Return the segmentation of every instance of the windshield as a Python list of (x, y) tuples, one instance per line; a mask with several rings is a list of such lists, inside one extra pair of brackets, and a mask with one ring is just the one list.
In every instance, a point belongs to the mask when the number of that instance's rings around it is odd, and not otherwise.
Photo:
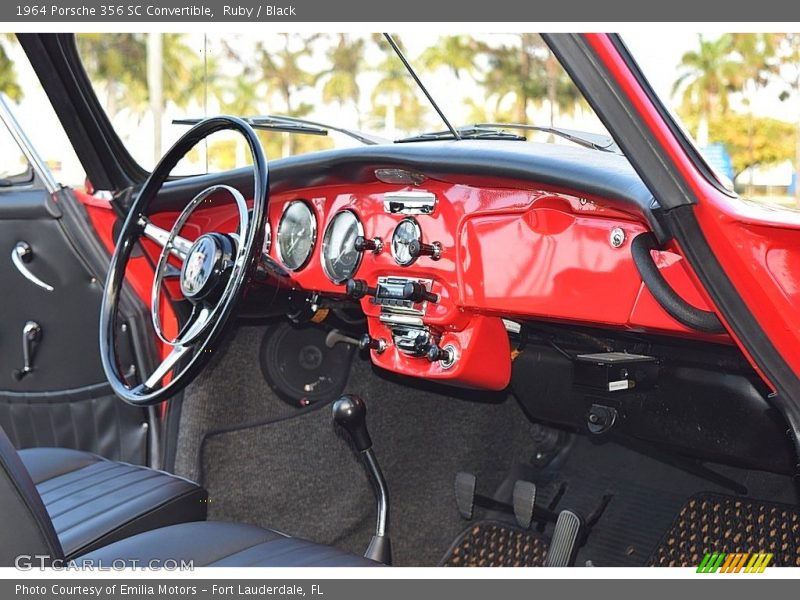
[[(77, 34), (78, 50), (100, 101), (128, 150), (143, 167), (151, 169), (170, 144), (184, 132), (188, 125), (172, 123), (225, 113), (240, 116), (286, 116), (310, 120), (319, 125), (363, 132), (387, 142), (448, 129), (382, 34), (265, 34), (261, 35), (128, 33), (124, 34)], [(509, 123), (607, 133), (538, 33), (505, 34), (435, 36), (392, 36), (449, 121), (457, 127), (479, 123)], [(337, 147), (360, 145), (365, 139), (327, 128), (327, 136), (311, 131), (288, 133), (268, 127), (257, 132), (270, 159)], [(191, 153), (180, 167), (183, 174), (223, 170), (247, 164), (250, 155), (237, 137), (222, 133)], [(551, 133), (517, 129), (514, 136), (566, 144), (569, 137), (556, 137)]]

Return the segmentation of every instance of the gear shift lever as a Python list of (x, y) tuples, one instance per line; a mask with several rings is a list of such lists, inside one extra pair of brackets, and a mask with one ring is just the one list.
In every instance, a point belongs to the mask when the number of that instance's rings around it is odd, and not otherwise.
[(366, 424), (366, 406), (360, 397), (348, 394), (340, 397), (333, 405), (333, 421), (347, 432), (356, 448), (363, 456), (366, 468), (374, 487), (377, 499), (377, 520), (376, 531), (365, 553), (365, 557), (388, 565), (392, 563), (391, 554), (391, 546), (388, 531), (388, 521), (389, 503), (388, 490), (383, 475), (372, 448), (372, 442)]

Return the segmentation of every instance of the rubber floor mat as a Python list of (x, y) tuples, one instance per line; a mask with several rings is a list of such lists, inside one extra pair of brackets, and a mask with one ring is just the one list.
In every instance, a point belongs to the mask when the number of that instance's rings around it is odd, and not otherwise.
[(682, 509), (650, 559), (649, 566), (698, 566), (706, 553), (718, 552), (733, 553), (737, 552), (750, 553), (762, 552), (774, 554), (771, 566), (800, 566), (800, 507), (718, 494), (702, 493), (691, 497)]
[(481, 521), (470, 526), (459, 535), (441, 562), (441, 566), (450, 567), (530, 567), (543, 566), (549, 545), (549, 540), (536, 532), (523, 530), (505, 523), (494, 521)]

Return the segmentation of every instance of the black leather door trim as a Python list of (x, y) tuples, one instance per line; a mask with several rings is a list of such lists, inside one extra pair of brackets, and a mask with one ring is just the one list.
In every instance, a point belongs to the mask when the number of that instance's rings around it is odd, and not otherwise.
[(16, 448), (45, 447), (58, 447), (89, 451), (111, 459), (142, 465), (147, 464), (149, 424), (145, 410), (124, 404), (111, 391), (108, 384), (104, 383), (67, 390), (34, 393), (0, 392), (0, 424)]

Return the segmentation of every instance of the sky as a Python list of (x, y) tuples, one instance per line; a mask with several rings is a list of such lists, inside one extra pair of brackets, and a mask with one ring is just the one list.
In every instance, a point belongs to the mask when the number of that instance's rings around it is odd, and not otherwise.
[[(84, 174), (56, 118), (23, 53), (16, 47), (11, 55), (17, 66), (20, 80), (26, 93), (22, 104), (12, 107), (23, 127), (42, 156), (56, 168), (58, 177), (66, 184), (81, 184)], [(677, 66), (683, 53), (697, 46), (697, 31), (668, 28), (664, 30), (629, 31), (623, 34), (623, 38), (656, 91), (668, 105), (673, 104), (671, 96), (672, 85), (678, 74)], [(476, 84), (464, 79), (456, 80), (448, 73), (422, 73), (423, 80), (450, 118), (458, 124), (466, 124), (467, 115), (460, 100), (455, 100), (453, 90), (457, 86), (458, 94), (479, 97), (483, 93)], [(152, 167), (152, 141), (146, 132), (152, 129), (152, 120), (133, 123), (122, 114), (115, 124), (134, 155), (147, 167)], [(767, 89), (754, 104), (754, 112), (793, 122), (798, 119), (792, 102), (779, 102), (777, 90)], [(326, 107), (314, 113), (314, 118), (355, 128), (355, 112), (337, 107)], [(564, 126), (593, 131), (602, 130), (602, 126), (593, 115), (579, 113), (576, 117), (561, 115), (558, 123)], [(432, 41), (430, 35), (414, 35), (406, 33), (403, 37), (409, 57), (413, 59)], [(165, 145), (186, 130), (169, 124), (169, 119), (178, 114), (170, 114), (165, 117), (164, 130)], [(204, 47), (204, 35), (197, 33), (190, 34), (191, 44), (199, 50)], [(362, 87), (368, 90), (374, 83), (374, 75), (365, 75)], [(479, 34), (502, 42), (505, 34)], [(378, 62), (379, 51), (372, 48), (370, 57), (370, 62)], [(8, 140), (0, 136), (0, 151), (6, 152)], [(362, 102), (364, 108), (368, 108), (370, 100), (368, 92)], [(323, 60), (318, 57), (311, 60), (310, 68), (317, 66), (314, 62)], [(534, 121), (544, 120), (544, 115), (533, 115)], [(246, 47), (253, 40), (239, 40)], [(310, 101), (318, 92), (308, 92)], [(190, 110), (197, 116), (200, 106)]]

